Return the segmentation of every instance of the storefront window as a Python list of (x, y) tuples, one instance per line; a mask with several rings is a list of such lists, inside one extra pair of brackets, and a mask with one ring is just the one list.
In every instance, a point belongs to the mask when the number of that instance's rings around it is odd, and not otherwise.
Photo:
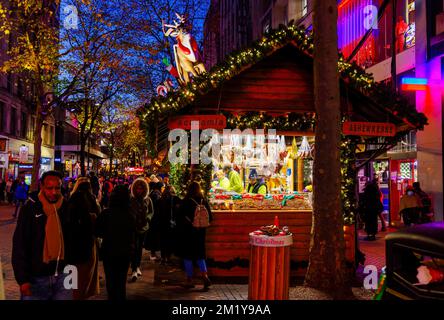
[[(371, 33), (355, 55), (354, 60), (363, 67), (369, 67), (390, 58), (392, 54), (392, 47), (394, 42), (397, 54), (407, 49), (412, 48), (415, 44), (415, 0), (398, 0), (395, 15), (397, 24), (393, 27), (393, 9), (391, 3), (386, 6), (380, 19), (377, 18), (384, 0), (341, 0), (338, 5), (338, 45), (345, 57), (349, 57), (367, 32), (371, 29)], [(392, 30), (395, 29), (395, 41), (392, 41)]]

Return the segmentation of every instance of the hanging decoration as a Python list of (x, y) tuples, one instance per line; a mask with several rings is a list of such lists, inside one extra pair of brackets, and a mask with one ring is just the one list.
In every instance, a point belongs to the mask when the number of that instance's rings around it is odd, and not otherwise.
[(171, 80), (169, 79), (167, 79), (163, 84), (158, 86), (156, 89), (157, 95), (165, 97), (168, 93), (168, 92), (172, 91), (173, 85)]
[[(174, 25), (165, 24), (162, 20), (162, 29), (165, 36), (167, 37), (171, 36), (175, 38), (177, 42), (173, 47), (175, 60), (179, 83), (183, 85), (190, 83), (190, 73), (194, 78), (206, 72), (206, 70), (202, 62), (197, 43), (193, 36), (191, 36), (185, 28), (185, 18), (177, 13), (176, 14), (178, 21), (174, 20)], [(168, 31), (165, 31), (165, 27), (167, 27)]]
[(294, 160), (297, 159), (298, 148), (297, 145), (296, 137), (293, 137), (292, 146), (290, 152), (290, 158)]
[(162, 59), (162, 61), (165, 66), (165, 68), (170, 74), (172, 76), (179, 82), (179, 75), (177, 69), (171, 63), (168, 58), (166, 58), (166, 57)]
[[(264, 59), (280, 48), (291, 43), (308, 56), (313, 57), (313, 39), (306, 30), (291, 23), (287, 26), (282, 26), (278, 29), (270, 31), (267, 35), (255, 42), (251, 47), (231, 53), (224, 62), (213, 67), (210, 73), (203, 72), (198, 76), (193, 76), (193, 82), (182, 83), (183, 87), (181, 90), (169, 92), (166, 97), (160, 96), (153, 99), (139, 112), (139, 116), (147, 128), (151, 129), (159, 118), (166, 117), (190, 105), (197, 97), (205, 94), (241, 73), (245, 69)], [(423, 113), (418, 113), (415, 107), (400, 95), (394, 94), (391, 88), (385, 83), (375, 83), (371, 76), (353, 62), (347, 62), (343, 56), (339, 55), (338, 65), (341, 81), (352, 88), (356, 89), (378, 105), (384, 106), (387, 112), (409, 124), (418, 130), (422, 130), (427, 123), (427, 119)], [(227, 118), (227, 129), (238, 128), (242, 130), (248, 128), (257, 129), (278, 128), (284, 131), (313, 131), (316, 123), (315, 113), (287, 113), (286, 115), (274, 117), (266, 113), (250, 112), (241, 115), (233, 113), (223, 112)], [(355, 180), (356, 146), (362, 142), (359, 136), (342, 136), (341, 151), (341, 171), (342, 175), (341, 194), (345, 224), (353, 224), (355, 220), (356, 207), (357, 203), (355, 192)], [(408, 131), (400, 131), (393, 137), (383, 137), (385, 144), (392, 145), (401, 139)], [(181, 22), (173, 26), (163, 25), (170, 28), (164, 35), (173, 35), (173, 30), (178, 36)], [(292, 155), (297, 155), (300, 151), (294, 138), (292, 145)], [(184, 168), (177, 168), (177, 175), (181, 176)], [(148, 138), (153, 135), (153, 130), (146, 133)]]
[(306, 136), (304, 136), (300, 147), (297, 153), (297, 158), (305, 159), (312, 158), (311, 149), (310, 145)]

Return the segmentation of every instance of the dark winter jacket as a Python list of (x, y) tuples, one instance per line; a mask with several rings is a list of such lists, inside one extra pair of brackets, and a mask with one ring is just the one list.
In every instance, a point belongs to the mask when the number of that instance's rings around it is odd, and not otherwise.
[(103, 260), (110, 259), (115, 259), (130, 260), (134, 252), (135, 232), (135, 222), (134, 218), (130, 213), (128, 208), (120, 207), (106, 208), (98, 217), (96, 222), (95, 235), (103, 240), (101, 247), (101, 255)]
[(83, 263), (89, 261), (93, 252), (93, 247), (95, 244), (94, 227), (95, 221), (100, 212), (100, 207), (97, 202), (95, 196), (89, 192), (83, 191), (76, 191), (70, 198), (68, 202), (68, 208), (70, 219), (72, 222), (72, 236), (75, 240), (72, 244), (72, 254), (75, 259), (74, 263)]
[(209, 214), (210, 222), (212, 221), (212, 215), (210, 207), (206, 199), (193, 199), (197, 202), (194, 202), (191, 198), (185, 198), (180, 209), (177, 213), (177, 221), (176, 219), (179, 235), (179, 254), (182, 258), (194, 260), (201, 259), (205, 259), (206, 255), (206, 248), (205, 244), (206, 240), (206, 228), (200, 228), (198, 229), (193, 227), (192, 223), (194, 219), (194, 214), (197, 204), (202, 202), (205, 206)]
[[(52, 260), (49, 264), (43, 263), (43, 256), (45, 237), (45, 230), (47, 217), (43, 210), (42, 203), (35, 197), (29, 198), (21, 210), (13, 237), (12, 260), (12, 264), (16, 281), (20, 285), (31, 281), (33, 277), (54, 275), (56, 271), (57, 262)], [(66, 264), (72, 260), (71, 249), (71, 243), (72, 239), (71, 232), (71, 227), (67, 207), (65, 200), (58, 212), (63, 234), (64, 242), (65, 257), (64, 261), (59, 261), (57, 273), (62, 273)]]
[[(136, 179), (131, 186), (131, 198), (130, 211), (133, 216), (135, 220), (136, 232), (140, 234), (140, 233), (144, 233), (149, 230), (151, 220), (153, 216), (154, 212), (153, 204), (151, 200), (148, 195), (149, 191), (148, 184), (144, 179)], [(140, 185), (144, 188), (144, 194), (140, 197), (135, 197), (135, 188)]]
[(21, 183), (19, 184), (18, 184), (15, 190), (15, 194), (14, 195), (16, 200), (26, 200), (28, 197), (28, 191), (29, 187), (25, 183)]

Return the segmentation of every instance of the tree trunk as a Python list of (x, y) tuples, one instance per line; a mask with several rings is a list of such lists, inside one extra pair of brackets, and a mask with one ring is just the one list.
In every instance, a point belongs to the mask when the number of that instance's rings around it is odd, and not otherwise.
[(112, 149), (110, 152), (110, 160), (109, 158), (110, 162), (109, 171), (109, 175), (112, 176), (113, 162), (114, 155)]
[(313, 175), (314, 179), (313, 184), (314, 188), (313, 221), (310, 246), (309, 264), (305, 280), (305, 285), (324, 291), (332, 295), (335, 299), (339, 299), (351, 296), (351, 289), (348, 283), (345, 265), (345, 245), (343, 227), (343, 217), (341, 201), (340, 142), (340, 102), (339, 79), (337, 67), (338, 54), (337, 45), (337, 0), (316, 0), (314, 7), (314, 84), (315, 106), (317, 120), (315, 138), (315, 149)]
[(36, 115), (34, 133), (34, 151), (33, 164), (30, 191), (37, 191), (39, 187), (38, 185), (41, 161), (41, 155), (42, 137), (41, 133), (44, 119), (42, 113), (42, 101), (40, 100), (37, 102)]
[(85, 156), (86, 140), (88, 139), (83, 138), (83, 136), (81, 132), (80, 145), (80, 160), (81, 174), (82, 176), (86, 176), (85, 160)]

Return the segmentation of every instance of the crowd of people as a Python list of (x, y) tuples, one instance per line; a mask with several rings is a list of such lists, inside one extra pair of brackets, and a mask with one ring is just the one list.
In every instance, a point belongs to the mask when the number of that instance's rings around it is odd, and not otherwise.
[[(144, 249), (149, 251), (150, 260), (164, 264), (170, 264), (173, 256), (180, 258), (187, 277), (182, 286), (186, 288), (194, 287), (193, 263), (196, 262), (200, 269), (203, 288), (208, 289), (211, 285), (207, 271), (205, 251), (206, 228), (196, 224), (197, 220), (201, 223), (203, 217), (211, 221), (211, 210), (199, 182), (192, 181), (183, 200), (177, 196), (167, 177), (156, 176), (130, 177), (109, 179), (102, 176), (98, 177), (92, 172), (86, 177), (80, 177), (75, 180), (64, 179), (58, 171), (47, 171), (40, 178), (38, 191), (30, 193), (26, 190), (27, 201), (19, 207), (16, 229), (13, 238), (12, 263), (16, 280), (20, 286), (21, 298), (25, 300), (87, 299), (99, 293), (99, 259), (103, 262), (107, 295), (110, 300), (122, 300), (126, 298), (126, 286), (129, 281), (137, 281), (142, 275), (142, 258)], [(78, 277), (75, 286), (67, 287), (65, 281), (68, 275), (64, 272), (68, 264), (76, 267)]]
[[(382, 201), (383, 197), (378, 184), (378, 178), (374, 177), (372, 181), (367, 182), (363, 193), (360, 199), (360, 216), (364, 224), (364, 228), (367, 236), (364, 240), (374, 241), (378, 232), (378, 219), (381, 220), (381, 231), (386, 231), (386, 222), (382, 214), (383, 212), (383, 205)], [(414, 182), (412, 186), (406, 187), (405, 194), (402, 196), (400, 201), (399, 216), (405, 226), (410, 226), (414, 224), (426, 223), (431, 221), (431, 199), (421, 188), (419, 182)]]

